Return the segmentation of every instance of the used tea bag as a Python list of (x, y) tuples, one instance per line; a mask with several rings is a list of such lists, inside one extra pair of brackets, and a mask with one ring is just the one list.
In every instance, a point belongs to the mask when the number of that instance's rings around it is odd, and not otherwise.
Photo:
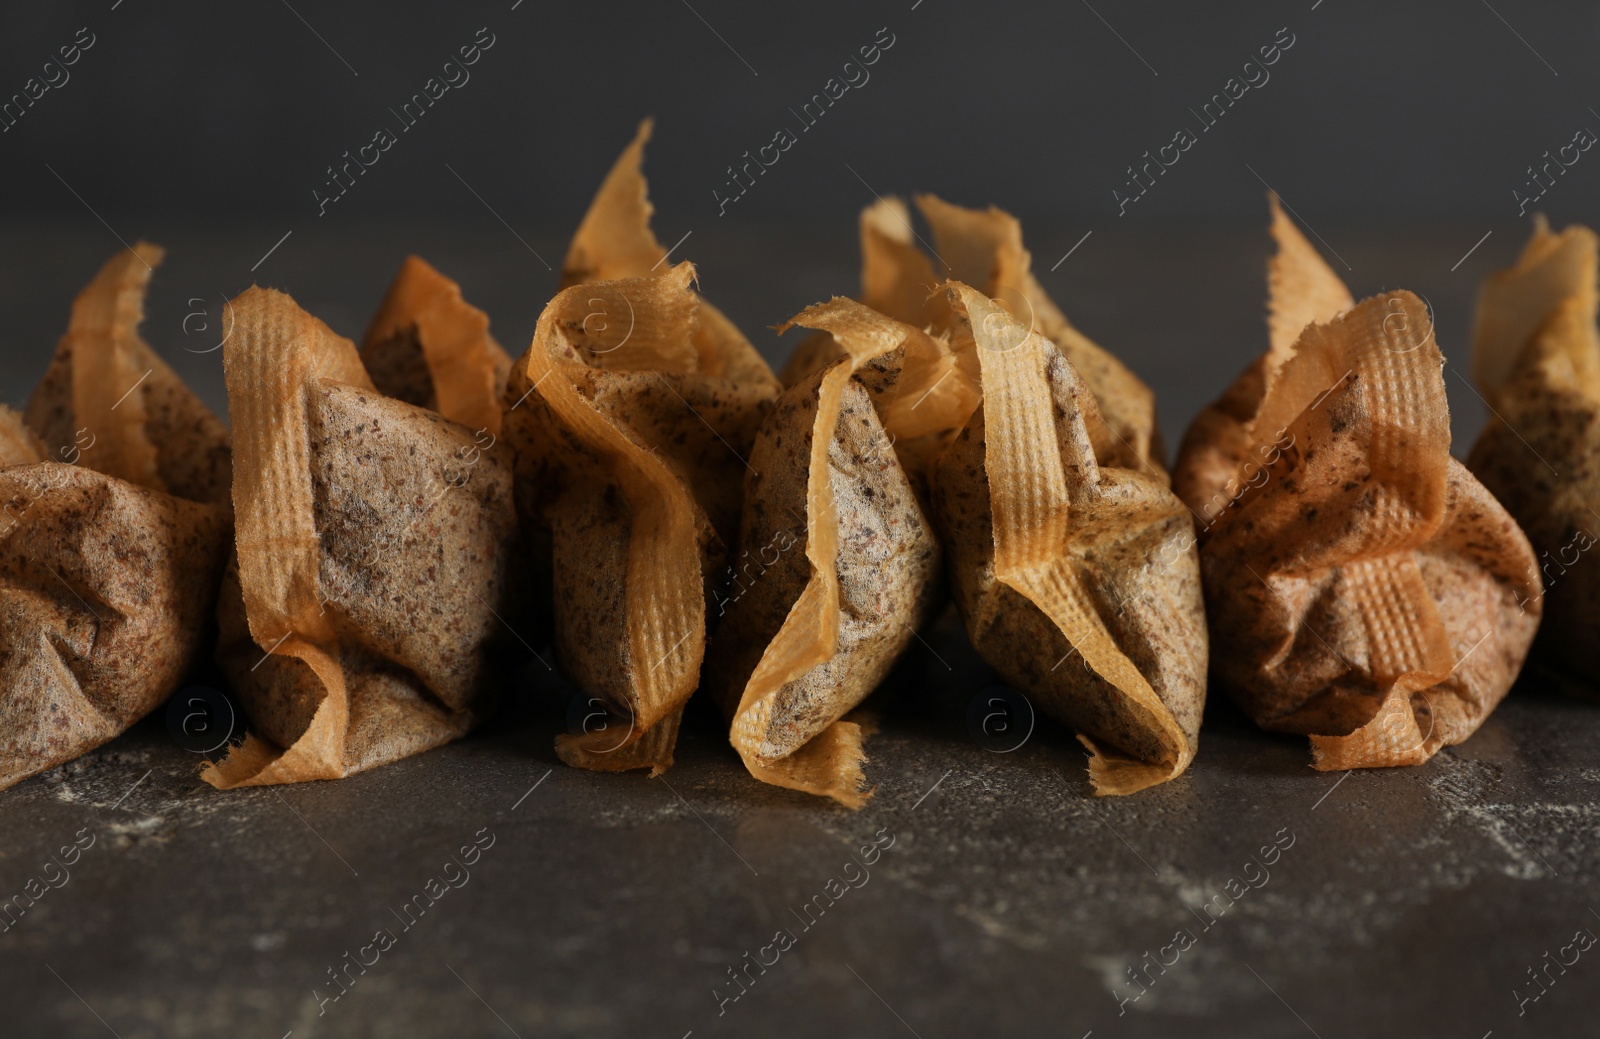
[(84, 465), (101, 472), (194, 501), (227, 504), (231, 474), (228, 429), (138, 335), (149, 278), (165, 254), (160, 247), (141, 242), (110, 260), (74, 302), (71, 321), (40, 384), (33, 390), (25, 414), (26, 424), (42, 439), (50, 459)]
[[(646, 119), (604, 180), (571, 243), (562, 271), (561, 288), (591, 282), (660, 275), (666, 271), (667, 250), (660, 245), (649, 226), (653, 210), (642, 169), (643, 150), (651, 135), (654, 122)], [(777, 392), (778, 383), (770, 368), (731, 320), (702, 297), (698, 301), (698, 317), (691, 334), (699, 371), (706, 375), (742, 381), (761, 386), (769, 397)], [(602, 324), (627, 325), (628, 315), (605, 311), (603, 297), (586, 316), (586, 333), (603, 333)]]
[(253, 726), (249, 739), (202, 775), (219, 788), (337, 778), (413, 755), (457, 738), (488, 713), (495, 696), (490, 650), (508, 634), (501, 619), (518, 538), (510, 463), (505, 454), (482, 450), (472, 430), (431, 411), (377, 393), (354, 347), (279, 292), (253, 287), (231, 303), (235, 326), (224, 353), (235, 440), (236, 559), (228, 567), (218, 611), (222, 632), (217, 654)]
[(1154, 393), (1117, 358), (1074, 328), (1031, 273), (1031, 254), (1023, 247), (1020, 221), (1000, 209), (975, 210), (952, 205), (930, 195), (919, 195), (915, 201), (933, 231), (936, 254), (948, 266), (951, 278), (971, 286), (999, 303), (1017, 320), (1043, 336), (1071, 364), (1099, 405), (1099, 413), (1087, 419), (1097, 456), (1110, 465), (1142, 469), (1165, 481), (1164, 446), (1156, 421)]
[[(863, 210), (860, 217), (862, 266), (860, 302), (875, 312), (931, 333), (911, 340), (913, 347), (902, 359), (892, 402), (875, 397), (881, 411), (889, 405), (894, 413), (884, 415), (885, 431), (920, 497), (926, 500), (926, 479), (932, 465), (967, 419), (977, 402), (975, 359), (968, 352), (964, 360), (970, 370), (960, 370), (964, 357), (951, 349), (948, 339), (952, 322), (946, 296), (928, 258), (915, 247), (908, 211), (901, 199), (884, 198)], [(783, 371), (784, 386), (791, 386), (848, 354), (829, 332), (820, 328), (796, 347)]]
[[(0, 469), (43, 462), (47, 454), (44, 444), (26, 425), (21, 415), (4, 405), (0, 405)], [(5, 529), (9, 532), (13, 519), (8, 515)]]
[(1583, 558), (1600, 537), (1600, 336), (1597, 332), (1597, 238), (1590, 229), (1575, 225), (1555, 235), (1541, 215), (1516, 266), (1489, 276), (1480, 292), (1473, 343), (1474, 375), (1493, 411), (1468, 460), (1468, 466), (1519, 522), (1534, 547), (1545, 585), (1544, 614), (1537, 649), (1569, 671), (1589, 679), (1600, 679), (1600, 664), (1589, 643), (1600, 631), (1600, 561)]
[(460, 287), (417, 256), (408, 256), (364, 337), (360, 356), (376, 388), (383, 394), (438, 413), (477, 432), (498, 438), (501, 430), (502, 399), (512, 360), (490, 334), (488, 316), (462, 299)]
[(1251, 424), (1270, 381), (1274, 380), (1308, 324), (1329, 321), (1355, 305), (1347, 288), (1285, 214), (1275, 195), (1268, 195), (1271, 215), (1270, 232), (1278, 248), (1269, 263), (1269, 349), (1242, 372), (1218, 400), (1204, 408), (1194, 419), (1184, 437), (1173, 472), (1173, 488), (1194, 511), (1202, 538), (1212, 523), (1244, 485), (1235, 480), (1258, 480), (1271, 452), (1270, 443), (1260, 459), (1247, 458), (1252, 446)]
[(143, 242), (112, 259), (75, 301), (69, 329), (28, 408), (28, 420), (0, 407), (0, 732), (0, 789), (72, 759), (114, 738), (165, 701), (203, 654), (232, 523), (225, 499), (229, 458), (227, 431), (136, 333), (151, 271), (162, 250)]
[(935, 469), (935, 514), (947, 553), (954, 596), (972, 643), (987, 663), (1046, 712), (1077, 729), (1090, 756), (1090, 778), (1096, 795), (1129, 794), (1177, 777), (1194, 758), (1205, 695), (1208, 645), (1191, 516), (1163, 477), (1115, 442), (1096, 441), (1092, 431), (1103, 426), (1098, 397), (1062, 350), (1008, 307), (963, 284), (954, 283), (948, 299), (958, 323), (957, 350), (975, 355), (983, 400)]
[[(1203, 524), (1201, 560), (1218, 677), (1263, 728), (1310, 735), (1315, 768), (1330, 770), (1420, 763), (1471, 735), (1510, 688), (1537, 628), (1539, 580), (1528, 541), (1505, 510), (1449, 452), (1449, 418), (1439, 349), (1427, 307), (1409, 291), (1385, 293), (1352, 306), (1310, 246), (1275, 212), (1275, 230), (1281, 250), (1271, 272), (1273, 349), (1244, 373), (1185, 440), (1177, 481)], [(1287, 348), (1290, 326), (1303, 318), (1310, 321)]]
[(940, 547), (896, 451), (895, 433), (910, 443), (928, 431), (918, 428), (912, 392), (927, 393), (899, 382), (903, 364), (923, 367), (946, 350), (927, 334), (853, 301), (838, 298), (803, 311), (788, 323), (825, 331), (844, 354), (784, 391), (756, 439), (747, 473), (736, 578), (717, 605), (726, 614), (717, 633), (707, 684), (731, 719), (731, 739), (752, 775), (769, 783), (832, 798), (855, 809), (866, 802), (862, 724), (844, 717), (874, 690), (939, 602)]
[(648, 225), (652, 210), (640, 164), (652, 124), (647, 120), (606, 177), (573, 240), (562, 273), (563, 290), (544, 308), (529, 352), (514, 365), (506, 397), (506, 434), (516, 451), (518, 506), (534, 549), (533, 579), (550, 576), (557, 657), (573, 683), (622, 721), (557, 739), (557, 752), (570, 766), (609, 771), (649, 768), (654, 776), (670, 766), (682, 709), (698, 684), (707, 631), (706, 596), (723, 584), (739, 516), (741, 477), (756, 430), (779, 384), (756, 350), (731, 321), (694, 291), (692, 264), (671, 265)]
[[(934, 233), (934, 252), (954, 280), (968, 284), (1000, 303), (1017, 320), (1043, 335), (1072, 363), (1102, 406), (1088, 421), (1098, 456), (1111, 464), (1139, 468), (1166, 480), (1162, 462), (1164, 450), (1156, 419), (1153, 393), (1131, 370), (1072, 326), (1031, 273), (1031, 255), (1023, 246), (1019, 220), (997, 208), (978, 210), (956, 206), (929, 195), (918, 195), (915, 202)], [(929, 259), (913, 244), (915, 236), (905, 204), (896, 197), (883, 198), (861, 213), (862, 302), (899, 321), (939, 333), (952, 328), (951, 306)], [(800, 344), (784, 370), (786, 386), (844, 354), (839, 346), (820, 334)]]
[[(557, 739), (558, 754), (570, 765), (610, 771), (649, 767), (655, 775), (670, 766), (681, 710), (698, 684), (706, 634), (706, 596), (721, 583), (739, 513), (740, 475), (761, 417), (770, 406), (770, 382), (728, 377), (726, 355), (705, 371), (697, 338), (704, 304), (690, 288), (694, 268), (685, 262), (658, 275), (589, 283), (564, 289), (544, 308), (529, 352), (514, 365), (507, 398), (526, 402), (507, 411), (506, 435), (517, 451), (519, 493), (528, 526), (545, 531), (552, 575), (556, 650), (564, 671), (585, 693), (600, 700), (627, 722)], [(589, 321), (600, 310), (628, 321)]]

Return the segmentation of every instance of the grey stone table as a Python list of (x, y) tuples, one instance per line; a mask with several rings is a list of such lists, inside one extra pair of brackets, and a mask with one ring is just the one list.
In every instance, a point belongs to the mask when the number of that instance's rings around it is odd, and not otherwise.
[[(556, 761), (551, 739), (566, 726), (573, 693), (534, 660), (515, 673), (503, 713), (461, 743), (342, 782), (220, 793), (198, 781), (198, 756), (177, 745), (160, 713), (94, 754), (0, 794), (0, 900), (44, 890), (0, 935), (0, 1035), (156, 1037), (483, 1036), (972, 1036), (1481, 1037), (1594, 1035), (1600, 1028), (1600, 950), (1579, 950), (1576, 932), (1600, 933), (1600, 703), (1555, 676), (1531, 671), (1474, 738), (1419, 768), (1329, 774), (1312, 771), (1305, 741), (1259, 733), (1214, 689), (1197, 761), (1180, 780), (1127, 799), (1092, 799), (1077, 743), (1045, 718), (999, 743), (974, 735), (992, 681), (947, 614), (869, 703), (884, 725), (868, 745), (875, 798), (855, 813), (748, 778), (709, 707), (692, 705), (674, 768), (661, 778), (576, 772)], [(1045, 283), (1086, 330), (1130, 359), (1159, 391), (1170, 436), (1261, 346), (1261, 238), (1254, 229), (1197, 229), (1176, 236), (1099, 234)], [(500, 228), (297, 236), (254, 277), (290, 290), (347, 334), (356, 334), (408, 246), (459, 277), (515, 352), (524, 346), (552, 277)], [(91, 227), (0, 232), (0, 372), (15, 404), (39, 376), (74, 291), (116, 244)], [(853, 288), (853, 241), (707, 234), (696, 235), (705, 289), (778, 357), (783, 345), (760, 329), (817, 297)], [(157, 281), (146, 336), (220, 407), (220, 366), (193, 314), (249, 284), (248, 268), (281, 230), (220, 235), (189, 228), (164, 235), (174, 257)], [(1445, 352), (1461, 356), (1472, 284), (1516, 243), (1447, 271), (1478, 233), (1464, 229), (1322, 229), (1352, 263), (1357, 295), (1395, 284), (1419, 288), (1434, 302)], [(1463, 441), (1482, 412), (1460, 377), (1447, 374)], [(1034, 251), (1051, 263), (1078, 235), (1038, 234)], [(547, 258), (561, 254), (554, 237), (531, 240)]]

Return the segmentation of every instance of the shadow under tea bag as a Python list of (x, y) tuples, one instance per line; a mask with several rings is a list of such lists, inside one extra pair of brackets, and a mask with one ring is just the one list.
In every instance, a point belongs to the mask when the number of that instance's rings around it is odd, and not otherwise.
[(252, 288), (231, 303), (236, 324), (224, 352), (235, 437), (236, 565), (230, 565), (217, 611), (222, 630), (217, 655), (254, 727), (247, 741), (202, 775), (218, 788), (338, 778), (418, 753), (460, 737), (492, 708), (495, 692), (489, 650), (505, 634), (500, 618), (518, 538), (509, 459), (480, 449), (472, 431), (428, 410), (377, 393), (352, 345), (277, 291)]
[(512, 360), (489, 333), (489, 317), (463, 299), (459, 286), (417, 256), (408, 256), (366, 333), (361, 350), (362, 362), (377, 389), (387, 396), (433, 411), (487, 436), (498, 437), (501, 431), (502, 399)]
[[(697, 340), (704, 303), (690, 288), (694, 268), (685, 262), (654, 276), (588, 283), (562, 290), (542, 312), (530, 351), (514, 365), (506, 397), (526, 402), (506, 412), (506, 436), (516, 450), (519, 489), (527, 525), (547, 532), (553, 577), (556, 647), (561, 666), (577, 685), (629, 721), (622, 737), (615, 726), (557, 739), (558, 754), (570, 765), (610, 771), (649, 767), (655, 775), (670, 766), (682, 709), (698, 684), (706, 634), (706, 597), (725, 566), (738, 518), (745, 453), (770, 402), (771, 388), (765, 381), (728, 377), (725, 357), (706, 372)], [(600, 312), (627, 316), (627, 322), (588, 320)]]
[(939, 602), (939, 545), (896, 451), (895, 432), (908, 443), (935, 431), (922, 426), (914, 405), (929, 389), (901, 383), (902, 367), (909, 362), (926, 374), (947, 349), (927, 334), (853, 301), (839, 298), (809, 308), (786, 323), (826, 331), (843, 354), (785, 391), (755, 440), (747, 475), (736, 580), (717, 604), (727, 614), (718, 630), (707, 683), (731, 719), (731, 741), (754, 776), (769, 783), (832, 798), (857, 809), (866, 802), (862, 725), (844, 718), (878, 685)]
[(1091, 754), (1088, 772), (1097, 795), (1129, 794), (1177, 777), (1194, 758), (1205, 697), (1208, 644), (1191, 517), (1160, 474), (1138, 463), (1124, 447), (1094, 441), (1100, 406), (1087, 381), (1047, 337), (1014, 317), (1001, 303), (957, 282), (949, 289), (952, 308), (961, 326), (957, 348), (975, 354), (983, 400), (936, 468), (934, 497), (954, 594), (972, 643), (987, 663), (1051, 715), (1074, 727)]
[[(226, 502), (228, 432), (136, 333), (151, 270), (161, 257), (160, 248), (141, 243), (109, 261), (74, 303), (72, 320), (48, 373), (30, 401), (31, 431), (16, 413), (0, 407), (0, 731), (0, 789), (62, 763), (112, 739), (165, 701), (204, 651), (232, 522)], [(44, 461), (52, 444), (62, 462)]]
[[(1449, 418), (1439, 350), (1428, 310), (1413, 293), (1397, 291), (1368, 299), (1325, 322), (1307, 325), (1283, 356), (1251, 367), (1239, 380), (1266, 384), (1241, 436), (1214, 412), (1213, 435), (1227, 444), (1202, 463), (1187, 455), (1207, 448), (1200, 436), (1190, 435), (1178, 467), (1194, 505), (1209, 517), (1200, 554), (1218, 677), (1260, 726), (1311, 736), (1314, 767), (1326, 770), (1416, 764), (1471, 735), (1509, 690), (1537, 627), (1538, 579), (1528, 542), (1506, 511), (1449, 452)], [(1274, 315), (1293, 313), (1291, 301), (1281, 299), (1291, 281), (1274, 278)], [(1246, 399), (1258, 391), (1235, 384), (1223, 401)], [(1338, 293), (1329, 291), (1309, 313), (1338, 306)], [(1219, 461), (1238, 459), (1232, 472)]]
[(1544, 617), (1536, 648), (1574, 674), (1600, 680), (1600, 662), (1592, 648), (1600, 627), (1600, 560), (1582, 558), (1600, 537), (1600, 336), (1597, 332), (1597, 238), (1590, 229), (1576, 225), (1554, 235), (1541, 215), (1516, 266), (1489, 276), (1480, 291), (1473, 343), (1474, 375), (1493, 412), (1468, 458), (1468, 466), (1520, 523), (1536, 552), (1545, 583)]

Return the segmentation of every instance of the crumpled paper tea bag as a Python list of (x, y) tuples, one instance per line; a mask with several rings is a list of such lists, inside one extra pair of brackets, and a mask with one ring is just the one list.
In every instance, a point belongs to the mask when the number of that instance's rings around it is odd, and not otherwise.
[(142, 241), (110, 260), (75, 300), (68, 331), (60, 341), (47, 372), (31, 396), (25, 414), (27, 425), (43, 440), (49, 460), (83, 465), (137, 484), (195, 501), (227, 504), (231, 479), (229, 437), (227, 428), (139, 336), (144, 298), (153, 269), (161, 263), (165, 250)]
[[(694, 268), (685, 262), (657, 275), (588, 283), (564, 289), (545, 307), (528, 353), (514, 365), (506, 397), (524, 402), (506, 413), (506, 435), (516, 449), (519, 489), (526, 526), (544, 531), (552, 576), (556, 647), (560, 666), (579, 687), (629, 721), (580, 735), (558, 737), (557, 751), (568, 765), (610, 771), (649, 767), (655, 775), (670, 766), (682, 709), (698, 684), (707, 628), (706, 597), (723, 583), (739, 515), (741, 479), (757, 426), (770, 407), (771, 383), (728, 376), (725, 355), (705, 370), (698, 340), (705, 303), (691, 290)], [(587, 320), (598, 309), (628, 316), (627, 322)]]
[(512, 360), (490, 334), (488, 316), (464, 300), (459, 286), (417, 256), (408, 256), (366, 333), (361, 350), (362, 362), (377, 389), (387, 396), (429, 409), (486, 436), (498, 437), (501, 431), (502, 399)]
[[(943, 285), (926, 256), (914, 246), (908, 210), (900, 199), (889, 197), (868, 206), (860, 215), (862, 266), (860, 303), (880, 314), (930, 333), (910, 340), (893, 385), (893, 401), (874, 396), (882, 414), (885, 431), (921, 500), (927, 501), (927, 474), (976, 407), (978, 398), (975, 356), (952, 349), (950, 339), (953, 323)], [(829, 331), (820, 328), (796, 346), (781, 376), (786, 387), (792, 387), (820, 369), (849, 355)]]
[[(651, 135), (654, 121), (646, 119), (604, 180), (571, 243), (562, 271), (561, 287), (662, 274), (667, 270), (667, 250), (660, 245), (649, 226), (654, 209), (648, 198), (648, 185), (642, 173), (643, 150)], [(698, 369), (702, 374), (760, 384), (771, 397), (778, 390), (778, 381), (753, 345), (722, 312), (701, 297), (698, 319), (692, 330), (692, 342), (698, 357)], [(605, 308), (605, 298), (597, 297), (585, 319), (587, 332), (602, 333), (601, 325), (626, 326), (631, 318), (625, 313), (613, 313)]]
[(1347, 288), (1285, 214), (1275, 195), (1268, 195), (1271, 215), (1270, 232), (1278, 248), (1269, 263), (1269, 348), (1241, 373), (1219, 399), (1200, 411), (1185, 434), (1172, 475), (1174, 491), (1195, 511), (1202, 539), (1211, 524), (1243, 486), (1237, 479), (1256, 480), (1271, 450), (1246, 468), (1252, 443), (1250, 424), (1270, 383), (1291, 355), (1302, 331), (1312, 323), (1327, 322), (1355, 305)]
[[(42, 441), (25, 423), (22, 416), (5, 405), (0, 405), (0, 469), (43, 462), (48, 453)], [(13, 518), (7, 515), (5, 529), (9, 532)]]
[(1097, 795), (1129, 794), (1181, 775), (1195, 756), (1206, 687), (1208, 644), (1191, 516), (1163, 479), (1123, 449), (1094, 441), (1101, 405), (1088, 380), (1048, 338), (1016, 317), (1014, 309), (956, 282), (949, 289), (949, 303), (961, 327), (957, 349), (975, 355), (983, 401), (936, 467), (934, 500), (955, 599), (972, 643), (986, 662), (1048, 713), (1075, 728), (1090, 751), (1090, 780)]
[(975, 210), (949, 204), (931, 195), (918, 195), (915, 202), (933, 231), (936, 255), (949, 266), (949, 275), (1000, 303), (1015, 318), (1047, 339), (1078, 373), (1099, 404), (1099, 414), (1092, 418), (1089, 432), (1098, 456), (1108, 464), (1141, 469), (1165, 481), (1164, 446), (1157, 423), (1154, 393), (1115, 356), (1076, 329), (1031, 273), (1031, 254), (1023, 247), (1020, 221), (1000, 209)]
[(353, 346), (277, 291), (252, 288), (231, 302), (236, 327), (223, 352), (235, 435), (236, 558), (227, 571), (218, 611), (221, 633), (217, 654), (253, 726), (249, 739), (202, 775), (219, 788), (338, 778), (409, 756), (457, 738), (485, 716), (496, 698), (490, 650), (510, 635), (501, 620), (518, 539), (509, 457), (481, 449), (472, 429), (376, 391)]
[(1536, 218), (1534, 232), (1515, 267), (1490, 275), (1480, 292), (1473, 343), (1474, 374), (1493, 411), (1469, 457), (1468, 466), (1519, 522), (1536, 552), (1545, 587), (1542, 624), (1536, 650), (1576, 675), (1600, 680), (1600, 663), (1591, 645), (1600, 629), (1600, 561), (1586, 555), (1600, 538), (1600, 335), (1597, 331), (1597, 240), (1593, 231), (1577, 225), (1553, 234), (1542, 216)]
[[(1395, 290), (1348, 307), (1333, 275), (1292, 227), (1274, 213), (1281, 252), (1272, 269), (1273, 348), (1242, 375), (1185, 441), (1178, 482), (1203, 525), (1201, 559), (1217, 676), (1263, 728), (1311, 736), (1314, 767), (1325, 770), (1417, 764), (1471, 735), (1509, 690), (1537, 628), (1539, 580), (1529, 543), (1508, 513), (1449, 452), (1450, 428), (1440, 352), (1426, 305), (1411, 293)], [(1287, 348), (1289, 326), (1304, 317), (1312, 320)]]
[(137, 335), (146, 287), (161, 250), (141, 243), (111, 260), (75, 301), (70, 327), (29, 407), (30, 430), (19, 414), (0, 407), (0, 667), (0, 789), (60, 764), (111, 740), (164, 702), (202, 656), (232, 524), (225, 493), (229, 458), (227, 430)]
[[(924, 193), (915, 201), (933, 233), (933, 252), (952, 280), (965, 283), (999, 302), (1016, 320), (1042, 334), (1071, 362), (1101, 405), (1089, 431), (1099, 457), (1120, 466), (1141, 468), (1165, 481), (1164, 448), (1156, 419), (1154, 393), (1117, 358), (1074, 328), (1031, 273), (1031, 255), (1023, 245), (1020, 221), (998, 208), (968, 209)], [(899, 321), (942, 335), (955, 325), (944, 283), (927, 257), (915, 246), (916, 237), (905, 202), (892, 196), (879, 200), (861, 213), (862, 287), (860, 301)], [(784, 384), (791, 385), (844, 352), (825, 335), (816, 335), (799, 345), (784, 370)]]
[(895, 432), (909, 444), (927, 432), (913, 406), (923, 388), (900, 382), (907, 360), (926, 371), (947, 350), (927, 334), (853, 301), (839, 298), (804, 310), (787, 324), (824, 330), (845, 354), (784, 391), (756, 439), (746, 480), (737, 577), (717, 606), (726, 612), (714, 643), (707, 684), (731, 719), (731, 740), (752, 775), (769, 783), (832, 798), (855, 809), (866, 802), (862, 725), (844, 717), (876, 688), (940, 601), (940, 546), (896, 451)]
[(653, 776), (670, 767), (681, 711), (698, 684), (708, 625), (705, 600), (729, 581), (749, 447), (780, 383), (738, 327), (694, 290), (692, 264), (671, 265), (649, 226), (653, 210), (641, 166), (652, 123), (646, 119), (604, 180), (569, 247), (562, 274), (562, 291), (545, 307), (528, 354), (515, 363), (505, 397), (506, 433), (516, 452), (518, 508), (534, 555), (528, 570), (535, 584), (551, 586), (557, 655), (567, 677), (625, 721), (557, 739), (557, 752), (568, 765), (610, 772), (649, 767)]

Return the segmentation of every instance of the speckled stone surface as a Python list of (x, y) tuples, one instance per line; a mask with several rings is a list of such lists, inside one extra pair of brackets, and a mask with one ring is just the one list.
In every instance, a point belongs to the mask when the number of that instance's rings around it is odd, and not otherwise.
[[(1078, 745), (1042, 713), (1020, 748), (999, 754), (973, 736), (971, 702), (993, 682), (946, 613), (873, 701), (885, 724), (866, 744), (876, 796), (860, 814), (749, 778), (709, 703), (691, 703), (672, 770), (659, 779), (568, 770), (555, 759), (551, 738), (570, 724), (572, 697), (530, 659), (502, 715), (455, 744), (339, 782), (221, 793), (205, 786), (160, 714), (90, 756), (0, 794), (0, 901), (41, 893), (0, 935), (0, 1035), (100, 1037), (621, 1036), (842, 1036), (1256, 1037), (1589, 1036), (1600, 1022), (1600, 946), (1578, 953), (1573, 934), (1600, 927), (1600, 709), (1547, 676), (1530, 673), (1474, 736), (1416, 769), (1324, 774), (1309, 769), (1303, 738), (1263, 734), (1214, 694), (1192, 768), (1176, 781), (1123, 800), (1091, 800)], [(1262, 348), (1265, 232), (1255, 228), (1176, 235), (1095, 234), (1046, 286), (1087, 333), (1121, 354), (1156, 389), (1165, 429), (1174, 434)], [(229, 239), (163, 234), (173, 252), (154, 285), (148, 337), (214, 405), (203, 338), (181, 336), (184, 305), (226, 268), (229, 294), (256, 278), (286, 287), (344, 334), (359, 333), (405, 249), (415, 249), (461, 282), (512, 352), (522, 349), (554, 280), (501, 227), (295, 237), (255, 276), (247, 268), (283, 230), (266, 227)], [(1448, 270), (1482, 230), (1394, 228), (1366, 234), (1318, 226), (1353, 265), (1356, 295), (1404, 284), (1427, 293), (1437, 311), (1461, 453), (1483, 410), (1459, 379), (1471, 287), (1518, 243), (1497, 235), (1455, 273)], [(86, 220), (73, 234), (0, 233), (0, 308), (13, 316), (1, 361), (18, 393), (38, 379), (77, 285), (106, 253), (103, 230)], [(797, 240), (785, 262), (743, 263), (743, 240), (707, 229), (690, 240), (707, 289), (764, 349), (789, 347), (760, 327), (854, 282), (854, 232), (845, 219), (824, 245)], [(1082, 232), (1029, 228), (1047, 268)], [(531, 242), (557, 255), (567, 228)], [(1172, 306), (1142, 306), (1150, 283)]]

